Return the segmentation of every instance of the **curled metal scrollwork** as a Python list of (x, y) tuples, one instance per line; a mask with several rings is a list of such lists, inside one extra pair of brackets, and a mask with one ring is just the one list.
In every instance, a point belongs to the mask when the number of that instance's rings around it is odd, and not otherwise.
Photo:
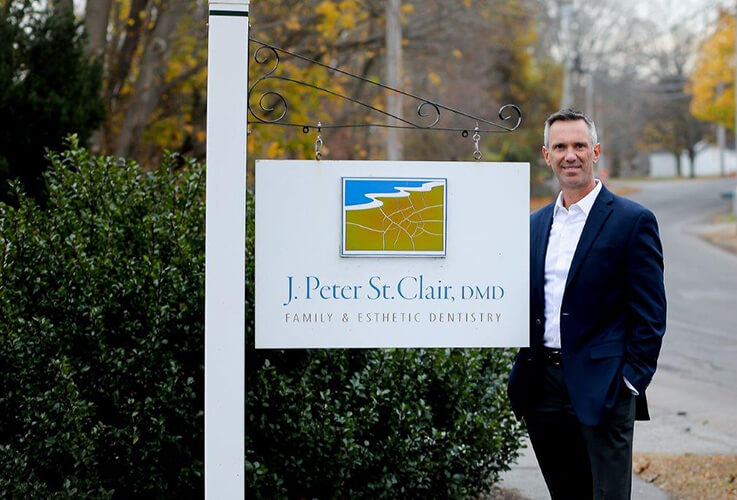
[[(279, 123), (284, 119), (288, 112), (288, 104), (286, 99), (279, 93), (275, 91), (267, 91), (261, 94), (258, 100), (258, 109), (254, 110), (251, 104), (251, 99), (254, 88), (264, 81), (271, 78), (277, 69), (280, 62), (280, 58), (276, 48), (268, 45), (262, 45), (255, 52), (253, 58), (256, 63), (260, 65), (268, 64), (271, 59), (273, 59), (273, 66), (269, 69), (253, 83), (249, 89), (247, 106), (250, 113), (258, 122), (265, 123)], [(279, 107), (281, 107), (281, 113), (276, 112)]]
[[(401, 90), (396, 89), (306, 57), (254, 39), (248, 39), (259, 46), (252, 56), (258, 65), (268, 65), (273, 59), (273, 63), (250, 87), (248, 93), (248, 111), (253, 120), (248, 119), (250, 123), (274, 124), (301, 127), (306, 134), (312, 124), (293, 123), (288, 120), (289, 105), (287, 99), (279, 92), (275, 90), (260, 91), (256, 88), (268, 80), (277, 80), (304, 86), (337, 98), (357, 104), (376, 114), (396, 120), (397, 124), (391, 125), (385, 122), (367, 121), (350, 124), (332, 124), (322, 125), (322, 129), (362, 127), (376, 127), (452, 131), (462, 132), (467, 138), (469, 128), (443, 127), (438, 125), (445, 114), (451, 115), (471, 120), (486, 127), (477, 131), (489, 133), (511, 132), (517, 129), (521, 123), (522, 115), (520, 108), (512, 104), (503, 105), (498, 112), (498, 117), (503, 123), (493, 122), (449, 107)], [(277, 74), (277, 70), (280, 62), (280, 54), (284, 54), (366, 83), (419, 102), (416, 112), (418, 119), (414, 121), (405, 117), (397, 116), (370, 104), (332, 90)], [(256, 107), (252, 106), (251, 99), (260, 92)]]
[[(279, 55), (275, 47), (270, 46), (266, 45), (263, 45), (258, 48), (254, 54), (254, 60), (259, 64), (264, 64), (268, 63), (272, 55), (274, 59), (274, 64), (272, 68), (266, 72), (260, 79), (264, 79), (276, 71), (280, 61)], [(267, 51), (266, 55), (260, 55), (262, 51)]]
[(503, 121), (511, 120), (516, 117), (516, 120), (512, 126), (508, 128), (509, 132), (517, 129), (521, 123), (522, 117), (522, 113), (519, 107), (513, 104), (508, 104), (500, 107), (498, 114), (499, 118)]
[[(282, 108), (281, 114), (273, 118), (269, 118), (262, 116), (258, 116), (251, 110), (251, 113), (260, 121), (267, 123), (276, 123), (282, 120), (286, 116), (288, 109), (288, 105), (286, 100), (280, 93), (273, 91), (264, 92), (259, 99), (259, 109), (267, 115), (274, 114), (280, 104)], [(271, 99), (271, 103), (267, 102)], [(251, 109), (249, 105), (249, 110)]]
[(429, 106), (434, 111), (435, 117), (434, 121), (430, 125), (422, 126), (422, 128), (431, 128), (435, 126), (439, 122), (441, 117), (441, 113), (439, 107), (435, 104), (431, 102), (425, 101), (418, 106), (417, 111), (417, 115), (422, 118), (430, 116), (429, 113), (424, 112), (424, 107)]

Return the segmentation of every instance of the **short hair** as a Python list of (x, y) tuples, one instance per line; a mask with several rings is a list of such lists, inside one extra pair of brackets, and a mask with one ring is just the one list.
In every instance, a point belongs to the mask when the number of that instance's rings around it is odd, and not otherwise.
[(588, 126), (593, 147), (598, 143), (596, 127), (593, 121), (584, 113), (573, 109), (562, 109), (550, 115), (545, 122), (544, 131), (544, 146), (549, 149), (549, 134), (551, 125), (557, 121), (570, 121), (583, 120)]

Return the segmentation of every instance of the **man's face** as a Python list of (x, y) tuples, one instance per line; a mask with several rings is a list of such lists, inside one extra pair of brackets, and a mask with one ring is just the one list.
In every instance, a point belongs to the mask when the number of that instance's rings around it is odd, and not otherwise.
[(549, 149), (543, 146), (542, 151), (546, 163), (553, 171), (564, 191), (582, 191), (586, 193), (595, 187), (594, 176), (594, 164), (598, 160), (600, 149), (600, 144), (593, 145), (589, 128), (584, 120), (563, 121), (559, 120), (551, 124), (549, 132)]

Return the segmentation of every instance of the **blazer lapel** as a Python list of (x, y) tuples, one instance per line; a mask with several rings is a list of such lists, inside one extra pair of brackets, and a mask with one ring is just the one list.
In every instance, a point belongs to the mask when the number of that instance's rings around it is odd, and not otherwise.
[(571, 263), (566, 284), (566, 290), (572, 282), (593, 243), (600, 233), (601, 229), (613, 210), (611, 206), (614, 199), (611, 193), (602, 185), (602, 189), (597, 197), (588, 216)]
[(548, 242), (553, 219), (554, 203), (543, 208), (544, 212), (540, 220), (540, 225), (534, 229), (537, 239), (536, 244), (533, 250), (534, 252), (532, 262), (531, 276), (541, 285), (532, 288), (537, 291), (539, 296), (539, 300), (544, 304), (545, 263), (545, 259)]

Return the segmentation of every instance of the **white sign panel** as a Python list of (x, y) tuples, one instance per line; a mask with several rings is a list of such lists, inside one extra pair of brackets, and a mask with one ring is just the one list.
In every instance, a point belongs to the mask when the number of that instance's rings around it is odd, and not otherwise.
[(490, 347), (527, 346), (529, 331), (529, 164), (523, 163), (256, 160), (256, 348)]

